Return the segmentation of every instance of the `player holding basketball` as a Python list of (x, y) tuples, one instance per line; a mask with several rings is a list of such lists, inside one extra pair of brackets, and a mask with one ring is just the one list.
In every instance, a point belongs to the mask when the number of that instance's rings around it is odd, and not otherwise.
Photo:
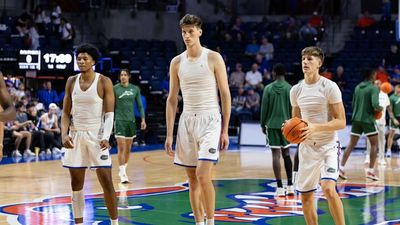
[(118, 148), (119, 176), (121, 180), (121, 183), (130, 183), (126, 172), (127, 165), (129, 160), (130, 152), (133, 140), (136, 136), (136, 125), (134, 111), (134, 106), (135, 100), (141, 115), (141, 128), (142, 130), (146, 129), (145, 115), (143, 109), (140, 91), (139, 87), (128, 82), (131, 76), (127, 69), (122, 69), (119, 75), (120, 83), (114, 86), (115, 104), (115, 136), (117, 140)]
[[(377, 119), (376, 120), (376, 126), (378, 133), (378, 163), (381, 165), (386, 165), (386, 162), (384, 157), (385, 151), (385, 144), (386, 118), (386, 109), (391, 107), (390, 106), (390, 101), (388, 95), (380, 89), (382, 82), (378, 79), (374, 81), (375, 86), (380, 90), (379, 95), (379, 104), (383, 109), (381, 118)], [(366, 157), (365, 162), (365, 163), (369, 164), (370, 162), (370, 155), (371, 145), (369, 139), (367, 139)], [(392, 112), (391, 114), (391, 109), (389, 109), (389, 114), (391, 118), (394, 118)]]
[[(281, 125), (285, 120), (291, 119), (290, 93), (291, 85), (285, 81), (285, 69), (283, 64), (276, 64), (273, 68), (272, 73), (275, 81), (264, 88), (263, 97), (262, 99), (260, 121), (263, 133), (266, 134), (267, 142), (267, 146), (269, 145), (272, 151), (273, 159), (272, 157), (274, 174), (277, 182), (277, 187), (275, 195), (278, 197), (284, 197), (285, 194), (294, 195), (294, 189), (292, 181), (292, 162), (289, 151), (290, 143), (282, 136)], [(280, 154), (282, 154), (284, 162), (287, 178), (288, 179), (286, 193), (282, 183), (281, 173)]]
[[(111, 172), (111, 158), (109, 152), (109, 138), (112, 132), (114, 112), (114, 95), (112, 82), (109, 78), (97, 73), (93, 71), (93, 67), (100, 57), (100, 54), (96, 47), (89, 44), (84, 44), (76, 49), (76, 54), (78, 66), (81, 73), (77, 75), (69, 77), (66, 83), (62, 117), (62, 143), (66, 150), (62, 160), (63, 166), (69, 168), (71, 178), (72, 194), (72, 207), (75, 224), (83, 224), (83, 213), (85, 203), (83, 189), (86, 167), (96, 168), (97, 177), (103, 189), (105, 202), (111, 218), (111, 225), (118, 225), (118, 215), (115, 191), (113, 186)], [(71, 123), (70, 115), (74, 122)], [(102, 128), (102, 121), (104, 124)]]
[(301, 118), (309, 125), (303, 129), (303, 140), (299, 147), (299, 165), (298, 178), (296, 188), (301, 194), (302, 208), (304, 213), (306, 224), (311, 225), (318, 224), (317, 213), (314, 204), (314, 193), (320, 180), (324, 195), (327, 199), (330, 212), (336, 225), (341, 225), (345, 224), (343, 206), (336, 189), (336, 181), (338, 177), (338, 156), (340, 152), (340, 146), (336, 131), (345, 128), (346, 123), (344, 107), (342, 101), (340, 90), (336, 83), (319, 75), (319, 69), (322, 65), (324, 60), (324, 56), (323, 52), (320, 48), (312, 46), (302, 50), (302, 70), (304, 74), (304, 80), (293, 87), (290, 93), (290, 98), (292, 106), (292, 116)]
[(2, 72), (0, 72), (0, 161), (2, 160), (3, 154), (3, 148), (4, 128), (4, 124), (3, 122), (14, 120), (16, 117), (16, 111), (12, 100), (10, 95), (7, 90)]
[(374, 114), (376, 112), (382, 111), (382, 108), (379, 104), (379, 89), (372, 84), (376, 78), (376, 71), (368, 68), (363, 70), (364, 81), (356, 86), (353, 96), (352, 104), (353, 108), (352, 119), (352, 124), (350, 141), (343, 155), (341, 163), (340, 174), (339, 174), (342, 179), (348, 179), (345, 175), (344, 167), (351, 153), (358, 141), (360, 136), (364, 133), (367, 137), (371, 145), (370, 152), (370, 158), (369, 167), (366, 171), (366, 177), (375, 181), (379, 180), (374, 171), (376, 156), (376, 151), (378, 143), (378, 132), (376, 126)]
[[(187, 14), (180, 21), (181, 34), (186, 46), (186, 51), (172, 59), (170, 66), (170, 91), (167, 100), (166, 112), (167, 134), (165, 145), (166, 153), (171, 156), (175, 156), (174, 163), (185, 167), (189, 182), (189, 193), (191, 206), (194, 214), (196, 225), (204, 225), (204, 207), (207, 225), (214, 225), (215, 191), (211, 180), (213, 168), (219, 157), (219, 150), (226, 150), (229, 144), (228, 131), (228, 126), (230, 115), (231, 101), (225, 64), (220, 54), (205, 48), (200, 44), (201, 28), (202, 22), (200, 18), (194, 15)], [(178, 100), (178, 93), (180, 89), (182, 92), (184, 108), (179, 120), (176, 144), (176, 153), (172, 149), (174, 124)], [(218, 89), (220, 94), (222, 106), (222, 123), (218, 99)]]

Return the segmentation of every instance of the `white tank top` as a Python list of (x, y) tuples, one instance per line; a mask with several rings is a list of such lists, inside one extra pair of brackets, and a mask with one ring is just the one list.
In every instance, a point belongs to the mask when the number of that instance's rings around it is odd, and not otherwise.
[[(55, 121), (55, 119), (57, 115), (53, 114), (51, 118), (50, 118), (48, 113), (45, 113), (44, 116), (48, 118), (47, 119), (46, 127), (50, 129), (53, 128)], [(41, 128), (44, 128), (44, 124), (41, 124)]]
[(183, 111), (186, 112), (198, 112), (196, 113), (207, 111), (219, 111), (218, 97), (217, 84), (216, 79), (214, 73), (210, 69), (208, 63), (208, 56), (209, 50), (203, 47), (202, 52), (199, 58), (194, 61), (189, 61), (187, 55), (187, 51), (183, 52), (180, 56), (180, 64), (178, 72), (178, 75), (180, 83), (180, 88), (182, 92), (184, 107)]
[(102, 124), (103, 106), (103, 99), (99, 97), (97, 89), (99, 77), (100, 75), (96, 72), (94, 81), (86, 91), (82, 91), (80, 86), (79, 81), (81, 74), (78, 74), (75, 83), (72, 93), (72, 109), (73, 125), (76, 130), (91, 130), (100, 129)]

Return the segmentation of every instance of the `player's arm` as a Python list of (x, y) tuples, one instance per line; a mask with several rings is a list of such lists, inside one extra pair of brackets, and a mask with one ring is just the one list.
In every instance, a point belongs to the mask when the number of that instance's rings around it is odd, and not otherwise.
[(217, 83), (221, 100), (222, 110), (222, 129), (220, 145), (222, 150), (226, 150), (229, 144), (229, 140), (228, 129), (231, 111), (231, 97), (229, 88), (225, 63), (222, 57), (219, 53), (211, 51), (209, 55), (209, 61), (214, 62), (214, 70)]
[(399, 125), (399, 121), (397, 119), (394, 114), (393, 109), (394, 101), (393, 103), (392, 98), (390, 98), (390, 105), (388, 105), (387, 110), (390, 117), (390, 118), (396, 127), (397, 126)]
[(177, 105), (178, 105), (179, 83), (178, 70), (180, 61), (180, 57), (176, 56), (175, 58), (171, 60), (169, 74), (170, 72), (170, 82), (169, 93), (167, 98), (166, 107), (166, 119), (167, 133), (165, 145), (165, 149), (168, 155), (172, 156), (173, 155), (172, 148), (174, 123), (176, 115)]
[(103, 136), (102, 136), (100, 145), (102, 149), (107, 149), (110, 147), (108, 142), (112, 132), (114, 117), (115, 97), (114, 93), (113, 86), (111, 79), (105, 76), (101, 75), (101, 81), (103, 89), (103, 103), (104, 119), (104, 123)]
[(12, 100), (11, 97), (8, 92), (5, 84), (3, 75), (0, 71), (0, 104), (4, 111), (0, 112), (0, 121), (4, 122), (7, 121), (15, 120), (16, 116), (16, 111)]
[(73, 143), (71, 137), (69, 137), (68, 132), (70, 124), (70, 120), (72, 105), (72, 89), (74, 82), (80, 82), (75, 80), (77, 76), (73, 76), (68, 78), (65, 89), (65, 93), (63, 101), (63, 107), (61, 119), (61, 131), (62, 143), (64, 147), (69, 148), (73, 148)]
[(139, 110), (141, 118), (141, 128), (142, 130), (145, 129), (146, 125), (145, 122), (145, 114), (142, 100), (141, 95), (140, 88), (137, 87), (138, 94), (136, 95), (135, 100)]
[(379, 105), (379, 89), (374, 87), (372, 92), (371, 99), (372, 106), (376, 112), (377, 110), (378, 112), (383, 110), (383, 107)]
[(54, 128), (52, 129), (54, 132), (58, 132), (59, 134), (60, 130), (60, 129), (58, 125), (58, 118), (59, 117), (55, 116)]
[(266, 126), (265, 128), (267, 117), (266, 119), (266, 115), (268, 110), (268, 104), (267, 104), (269, 100), (269, 92), (268, 94), (265, 86), (263, 93), (263, 95), (261, 103), (260, 123), (263, 133), (266, 134)]

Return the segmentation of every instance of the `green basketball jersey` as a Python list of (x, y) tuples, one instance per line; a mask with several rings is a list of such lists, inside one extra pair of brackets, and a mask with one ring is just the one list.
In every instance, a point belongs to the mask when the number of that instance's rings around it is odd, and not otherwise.
[(144, 118), (144, 110), (142, 104), (140, 90), (138, 87), (129, 83), (126, 87), (125, 87), (120, 84), (116, 84), (114, 87), (115, 101), (115, 120), (135, 121), (134, 108), (134, 102), (136, 101), (139, 110), (142, 118)]
[(390, 97), (390, 104), (392, 108), (394, 115), (396, 118), (400, 117), (400, 96), (398, 96), (394, 94), (393, 93)]

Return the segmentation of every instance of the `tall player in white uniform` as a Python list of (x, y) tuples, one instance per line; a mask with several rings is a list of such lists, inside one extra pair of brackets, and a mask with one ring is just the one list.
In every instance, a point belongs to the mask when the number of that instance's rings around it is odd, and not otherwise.
[[(219, 150), (226, 150), (229, 144), (228, 131), (228, 126), (230, 115), (231, 101), (225, 64), (220, 54), (202, 47), (199, 39), (202, 33), (202, 21), (198, 16), (186, 14), (180, 21), (182, 36), (186, 46), (186, 51), (172, 59), (170, 66), (170, 90), (167, 102), (166, 111), (167, 133), (165, 144), (165, 149), (168, 155), (175, 156), (174, 163), (185, 167), (189, 182), (189, 191), (191, 206), (194, 214), (196, 225), (204, 225), (204, 209), (206, 214), (206, 225), (214, 225), (215, 191), (212, 182), (212, 170), (219, 157)], [(179, 121), (175, 153), (172, 149), (174, 124), (178, 99), (178, 93), (181, 88), (183, 96), (184, 108)], [(220, 108), (218, 102), (218, 89), (220, 94), (222, 107), (222, 128), (221, 121)]]
[(309, 125), (303, 129), (303, 140), (299, 147), (299, 165), (297, 185), (296, 189), (301, 193), (302, 208), (304, 213), (306, 224), (311, 225), (318, 224), (317, 213), (314, 204), (314, 193), (320, 180), (323, 192), (328, 201), (329, 208), (334, 221), (336, 225), (341, 225), (345, 224), (343, 206), (339, 196), (336, 190), (336, 181), (338, 177), (340, 148), (336, 131), (345, 128), (346, 124), (344, 107), (342, 102), (341, 93), (337, 84), (319, 75), (319, 69), (322, 65), (324, 58), (323, 51), (317, 47), (308, 47), (302, 50), (302, 68), (304, 75), (304, 79), (292, 88), (290, 95), (292, 107), (292, 116), (302, 118)]
[[(111, 158), (109, 152), (109, 138), (113, 127), (114, 107), (114, 95), (112, 83), (110, 79), (93, 71), (93, 67), (98, 60), (100, 56), (99, 52), (96, 47), (89, 44), (82, 44), (76, 51), (78, 67), (81, 73), (77, 75), (69, 77), (66, 83), (62, 117), (62, 143), (66, 150), (62, 160), (63, 166), (69, 168), (71, 178), (72, 194), (72, 205), (75, 224), (83, 224), (83, 212), (85, 203), (83, 189), (86, 168), (96, 168), (97, 177), (104, 191), (104, 198), (111, 220), (112, 225), (118, 225), (118, 217), (116, 197), (112, 181), (111, 170)], [(73, 121), (71, 124), (70, 115)]]

